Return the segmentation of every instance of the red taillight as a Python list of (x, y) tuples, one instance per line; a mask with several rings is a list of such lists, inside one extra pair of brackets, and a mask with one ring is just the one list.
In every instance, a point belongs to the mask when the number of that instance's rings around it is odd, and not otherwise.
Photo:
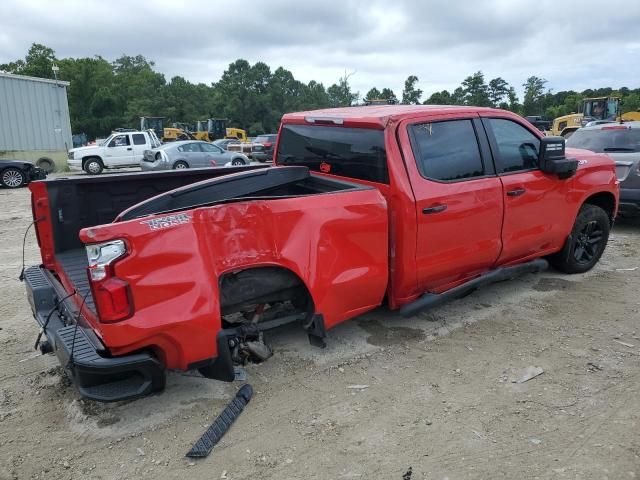
[(99, 320), (106, 323), (115, 322), (128, 318), (132, 313), (132, 305), (130, 299), (130, 289), (128, 283), (116, 277), (109, 277), (104, 280), (97, 282), (92, 282), (92, 290), (95, 304), (98, 310)]
[(88, 276), (99, 319), (102, 322), (115, 322), (126, 319), (132, 315), (133, 311), (130, 288), (127, 282), (116, 277), (114, 270), (114, 262), (127, 254), (126, 243), (122, 240), (113, 240), (106, 243), (87, 245), (88, 264)]
[(612, 126), (602, 127), (601, 131), (602, 130), (626, 130), (630, 128), (630, 127), (622, 125), (617, 125), (619, 126)]
[(213, 167), (217, 166), (216, 162), (214, 161), (216, 160), (211, 160), (211, 166)]
[(272, 142), (267, 142), (263, 143), (263, 145), (265, 148), (270, 148), (274, 145), (273, 144)]

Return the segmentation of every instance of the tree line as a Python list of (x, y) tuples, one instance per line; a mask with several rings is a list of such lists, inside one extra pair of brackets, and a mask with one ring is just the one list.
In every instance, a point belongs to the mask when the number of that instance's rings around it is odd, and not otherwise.
[[(372, 87), (364, 96), (351, 88), (350, 79), (353, 73), (346, 73), (327, 89), (322, 83), (313, 80), (307, 83), (296, 80), (291, 72), (282, 67), (273, 70), (263, 62), (250, 63), (242, 58), (232, 62), (218, 81), (210, 84), (193, 83), (178, 75), (168, 80), (156, 70), (153, 62), (140, 55), (132, 56), (124, 55), (112, 62), (100, 56), (81, 58), (57, 58), (55, 50), (34, 42), (24, 58), (0, 65), (0, 71), (44, 78), (56, 78), (70, 82), (68, 98), (73, 133), (85, 132), (90, 138), (104, 136), (117, 127), (138, 127), (140, 116), (163, 116), (170, 122), (192, 122), (209, 118), (227, 118), (230, 126), (244, 128), (252, 135), (276, 132), (282, 115), (286, 112), (353, 105), (368, 100), (385, 100), (406, 104), (472, 105), (502, 108), (524, 115), (540, 115), (552, 118), (574, 112), (578, 112), (583, 98), (614, 95), (623, 98), (623, 112), (640, 110), (640, 87), (634, 90), (624, 87), (617, 90), (608, 87), (577, 92), (572, 90), (553, 93), (547, 86), (547, 80), (531, 75), (523, 85), (524, 96), (521, 102), (514, 87), (501, 77), (486, 81), (483, 73), (478, 71), (464, 79), (456, 90), (435, 92), (423, 100), (423, 91), (417, 87), (419, 80), (415, 75), (408, 76), (399, 98), (391, 88)], [(55, 74), (52, 68), (54, 64), (60, 69)]]

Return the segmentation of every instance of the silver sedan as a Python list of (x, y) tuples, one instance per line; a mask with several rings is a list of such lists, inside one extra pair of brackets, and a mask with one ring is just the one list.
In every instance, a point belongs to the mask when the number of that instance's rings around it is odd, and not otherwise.
[(230, 152), (210, 143), (203, 141), (178, 141), (161, 145), (160, 147), (150, 150), (145, 150), (143, 158), (140, 163), (142, 171), (152, 171), (174, 169), (199, 168), (229, 165), (249, 165), (250, 161), (246, 156), (238, 152)]

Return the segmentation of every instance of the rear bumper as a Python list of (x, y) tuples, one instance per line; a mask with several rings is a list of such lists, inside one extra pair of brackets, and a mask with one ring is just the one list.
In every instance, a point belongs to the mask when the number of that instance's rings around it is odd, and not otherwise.
[(140, 163), (141, 170), (144, 171), (155, 171), (168, 170), (169, 166), (168, 165), (161, 162), (150, 162), (143, 160)]
[(640, 189), (633, 189), (621, 188), (620, 191), (619, 210), (619, 214), (623, 216), (640, 216)]
[(150, 353), (144, 352), (115, 357), (110, 356), (108, 350), (100, 341), (90, 328), (83, 326), (82, 316), (77, 324), (73, 322), (78, 316), (71, 301), (58, 302), (63, 297), (42, 267), (32, 266), (25, 271), (25, 281), (28, 299), (35, 319), (41, 328), (46, 324), (45, 333), (48, 343), (42, 344), (42, 348), (56, 354), (61, 364), (83, 396), (90, 399), (100, 401), (119, 401), (139, 397), (164, 388), (165, 380), (164, 366)]

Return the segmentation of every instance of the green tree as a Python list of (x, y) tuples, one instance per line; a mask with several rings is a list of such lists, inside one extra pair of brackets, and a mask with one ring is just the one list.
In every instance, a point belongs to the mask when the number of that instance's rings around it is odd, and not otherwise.
[(17, 74), (36, 77), (54, 79), (54, 73), (52, 68), (56, 61), (57, 61), (54, 50), (41, 44), (33, 43), (29, 49), (27, 54), (24, 60), (18, 60), (0, 65), (0, 71)]
[(333, 107), (338, 107), (349, 106), (355, 103), (359, 97), (359, 92), (352, 92), (349, 82), (349, 78), (355, 73), (346, 74), (339, 79), (338, 83), (331, 86), (327, 89), (330, 105)]
[(394, 92), (389, 88), (383, 88), (380, 94), (380, 98), (390, 101), (396, 104), (398, 100)]
[(469, 105), (482, 107), (493, 105), (489, 97), (489, 88), (485, 82), (483, 73), (479, 71), (468, 77), (462, 82), (463, 102), (465, 105)]
[(621, 107), (621, 113), (624, 113), (640, 111), (640, 93), (631, 93), (625, 97)]
[(522, 107), (520, 103), (516, 92), (513, 86), (508, 88), (507, 95), (508, 102), (507, 105), (507, 109), (515, 113), (521, 113)]
[(365, 96), (366, 101), (367, 100), (373, 100), (380, 99), (382, 98), (381, 93), (376, 87), (374, 87), (369, 90)]
[(437, 105), (452, 105), (453, 101), (452, 96), (448, 90), (442, 90), (444, 91), (434, 93), (426, 100), (425, 100), (424, 104)]
[(402, 93), (402, 104), (420, 104), (420, 99), (423, 93), (421, 89), (416, 89), (416, 85), (419, 80), (417, 76), (411, 74), (406, 80), (404, 85), (404, 89)]
[(498, 77), (493, 79), (489, 81), (488, 90), (489, 99), (493, 107), (499, 106), (502, 103), (504, 99), (508, 97), (509, 91), (509, 85), (502, 77)]
[(544, 107), (543, 100), (544, 91), (547, 80), (536, 76), (530, 76), (523, 85), (524, 89), (523, 114), (526, 115), (542, 115), (543, 105)]

